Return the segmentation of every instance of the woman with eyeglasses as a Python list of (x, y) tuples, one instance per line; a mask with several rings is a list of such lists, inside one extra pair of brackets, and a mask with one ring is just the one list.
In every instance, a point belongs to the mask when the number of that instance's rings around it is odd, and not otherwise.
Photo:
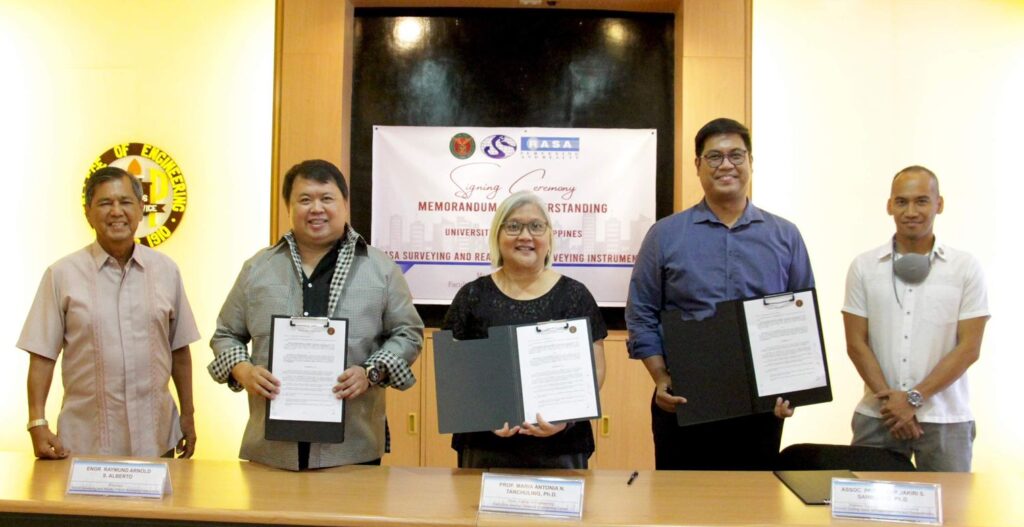
[[(593, 341), (594, 359), (599, 386), (604, 383), (604, 340), (607, 330), (595, 300), (583, 284), (552, 270), (553, 235), (546, 205), (538, 196), (529, 192), (518, 192), (509, 196), (498, 206), (489, 231), (490, 259), (495, 271), (466, 284), (459, 290), (444, 319), (443, 329), (451, 330), (455, 338), (460, 340), (486, 338), (489, 327), (526, 324), (583, 317), (589, 317)], [(458, 453), (459, 468), (558, 468), (585, 469), (594, 450), (594, 439), (589, 421), (551, 424), (538, 415), (535, 423), (508, 423), (501, 429), (490, 432), (457, 433), (453, 435), (452, 446)]]

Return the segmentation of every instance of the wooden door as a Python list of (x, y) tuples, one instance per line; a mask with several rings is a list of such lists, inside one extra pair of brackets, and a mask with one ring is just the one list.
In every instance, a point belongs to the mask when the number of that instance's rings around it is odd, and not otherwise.
[(654, 385), (642, 362), (629, 358), (626, 349), (626, 331), (610, 331), (605, 341), (606, 374), (601, 393), (602, 417), (593, 422), (596, 450), (590, 461), (590, 468), (637, 470), (654, 470), (653, 436), (651, 431), (650, 400)]
[(424, 421), (423, 450), (423, 466), (432, 467), (448, 467), (453, 468), (457, 466), (457, 455), (451, 448), (451, 434), (440, 434), (438, 426), (437, 404), (434, 375), (433, 350), (433, 330), (428, 330), (430, 334), (426, 341), (423, 364), (424, 371), (423, 384), (424, 403), (423, 408)]
[(422, 457), (422, 413), (424, 357), (422, 352), (420, 357), (412, 366), (412, 370), (417, 380), (415, 385), (403, 392), (389, 387), (386, 392), (386, 409), (391, 441), (391, 453), (385, 455), (382, 459), (382, 464), (390, 466), (420, 466)]

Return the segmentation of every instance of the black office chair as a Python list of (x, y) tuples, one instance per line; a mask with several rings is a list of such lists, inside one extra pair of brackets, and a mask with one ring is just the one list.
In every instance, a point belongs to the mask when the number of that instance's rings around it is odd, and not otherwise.
[(785, 448), (780, 452), (777, 463), (777, 470), (840, 470), (894, 472), (917, 471), (909, 459), (901, 454), (887, 449), (870, 447), (822, 444), (796, 444)]

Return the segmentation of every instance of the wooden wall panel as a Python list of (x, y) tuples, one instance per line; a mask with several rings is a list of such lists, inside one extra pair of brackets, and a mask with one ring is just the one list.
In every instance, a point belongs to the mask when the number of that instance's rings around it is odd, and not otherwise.
[(677, 100), (681, 101), (681, 109), (676, 110), (682, 117), (677, 132), (677, 174), (675, 198), (675, 210), (682, 210), (698, 202), (703, 196), (694, 164), (693, 140), (698, 130), (708, 121), (717, 117), (730, 117), (750, 126), (751, 114), (750, 62), (751, 0), (681, 0), (676, 15), (677, 40), (682, 27), (681, 52), (676, 54), (677, 80)]
[[(278, 0), (278, 33), (275, 99), (271, 242), (290, 227), (280, 200), (280, 176), (294, 163), (312, 157), (328, 159), (349, 173), (351, 74), (353, 7), (403, 7), (411, 4), (401, 0)], [(675, 189), (672, 206), (677, 212), (699, 200), (702, 194), (693, 163), (693, 135), (708, 119), (724, 115), (750, 124), (751, 0), (661, 0), (647, 4), (630, 0), (573, 0), (562, 3), (562, 7), (670, 12), (675, 5), (674, 169)], [(624, 332), (612, 332), (605, 344), (609, 370), (602, 396), (604, 414), (611, 419), (605, 436), (601, 421), (594, 422), (598, 450), (591, 462), (594, 467), (632, 469), (653, 467), (653, 446), (650, 433), (649, 402), (652, 384), (641, 363), (626, 358)], [(389, 394), (389, 416), (394, 436), (394, 454), (384, 457), (387, 464), (416, 464), (447, 467), (455, 466), (455, 453), (449, 448), (450, 436), (438, 434), (434, 393), (432, 339), (428, 335), (426, 347), (418, 362), (419, 392), (411, 392)], [(499, 0), (457, 0), (429, 4), (439, 6), (508, 7)], [(405, 440), (416, 441), (415, 434), (407, 433), (408, 415), (419, 409), (419, 451)]]
[[(296, 162), (309, 157), (322, 157), (337, 163), (347, 175), (349, 170), (351, 67), (353, 5), (373, 7), (404, 6), (404, 2), (383, 0), (279, 0), (279, 65), (276, 83), (275, 147), (272, 186), (272, 241), (288, 229), (288, 219), (279, 201), (280, 175)], [(674, 209), (679, 211), (697, 201), (702, 195), (692, 162), (692, 138), (698, 128), (712, 116), (728, 115), (750, 124), (750, 62), (751, 0), (680, 0), (676, 6), (675, 110)], [(608, 2), (578, 2), (571, 7), (609, 8)], [(656, 6), (636, 7), (636, 11), (666, 11), (671, 4), (663, 2)], [(718, 61), (737, 58), (743, 66), (726, 68)], [(468, 3), (480, 6), (504, 6), (501, 2), (480, 1)]]
[(353, 9), (349, 2), (332, 0), (279, 0), (278, 19), (278, 77), (275, 81), (275, 96), (278, 113), (275, 117), (275, 152), (272, 170), (272, 213), (271, 244), (291, 227), (286, 209), (280, 197), (281, 178), (290, 167), (304, 159), (319, 158), (334, 162), (347, 176), (349, 163), (348, 149), (349, 127), (346, 121), (351, 90), (351, 33)]
[(590, 468), (636, 470), (654, 470), (654, 452), (650, 413), (650, 401), (654, 385), (642, 362), (630, 359), (626, 350), (626, 331), (611, 331), (605, 341), (606, 377), (601, 392), (602, 418), (593, 422), (596, 450), (590, 461)]
[(393, 7), (400, 8), (444, 7), (449, 8), (497, 8), (549, 10), (554, 9), (578, 9), (641, 12), (656, 12), (669, 13), (674, 11), (677, 0), (557, 0), (557, 7), (547, 5), (548, 0), (544, 0), (539, 6), (522, 6), (518, 0), (445, 0), (426, 2), (422, 0), (351, 0), (356, 7), (377, 8), (382, 7), (389, 8)]
[(684, 54), (688, 57), (744, 57), (747, 53), (746, 32), (747, 8), (745, 0), (684, 0), (681, 4)]
[(682, 210), (684, 187), (683, 182), (684, 174), (683, 163), (685, 159), (683, 147), (685, 143), (685, 136), (683, 135), (684, 111), (683, 96), (684, 90), (682, 90), (684, 69), (682, 60), (685, 55), (684, 45), (685, 39), (683, 33), (684, 25), (681, 20), (684, 0), (680, 0), (675, 19), (674, 30), (674, 84), (673, 88), (674, 110), (673, 181), (673, 212)]
[(684, 89), (682, 95), (684, 112), (681, 135), (681, 156), (682, 174), (680, 211), (700, 201), (703, 196), (703, 191), (700, 185), (695, 164), (694, 138), (699, 129), (710, 120), (719, 117), (729, 117), (745, 123), (745, 96), (746, 88), (744, 74), (746, 67), (744, 58), (683, 57), (682, 61)]
[(423, 415), (422, 466), (435, 467), (457, 467), (457, 455), (451, 448), (452, 434), (439, 434), (434, 373), (434, 360), (432, 331), (428, 331), (428, 336), (422, 357), (424, 372), (422, 379), (424, 397), (423, 402)]
[(386, 389), (386, 408), (391, 440), (391, 452), (383, 457), (382, 464), (390, 466), (420, 466), (422, 457), (421, 445), (423, 433), (423, 416), (422, 407), (424, 398), (423, 393), (425, 384), (423, 380), (425, 358), (423, 355), (411, 366), (418, 383), (404, 391)]

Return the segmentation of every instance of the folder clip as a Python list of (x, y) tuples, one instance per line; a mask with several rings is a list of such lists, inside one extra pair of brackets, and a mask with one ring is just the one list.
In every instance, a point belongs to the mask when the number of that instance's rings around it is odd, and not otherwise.
[(316, 327), (322, 327), (326, 328), (330, 326), (330, 319), (326, 317), (291, 317), (289, 323), (293, 327), (299, 326)]
[(543, 329), (541, 324), (538, 324), (535, 328), (537, 333), (543, 333), (557, 331), (564, 331), (570, 328), (570, 324), (566, 321), (564, 322), (556, 322), (545, 324)]
[(763, 304), (766, 306), (776, 305), (794, 302), (795, 300), (795, 293), (790, 292), (788, 293), (784, 293), (773, 295), (765, 296), (763, 299)]

